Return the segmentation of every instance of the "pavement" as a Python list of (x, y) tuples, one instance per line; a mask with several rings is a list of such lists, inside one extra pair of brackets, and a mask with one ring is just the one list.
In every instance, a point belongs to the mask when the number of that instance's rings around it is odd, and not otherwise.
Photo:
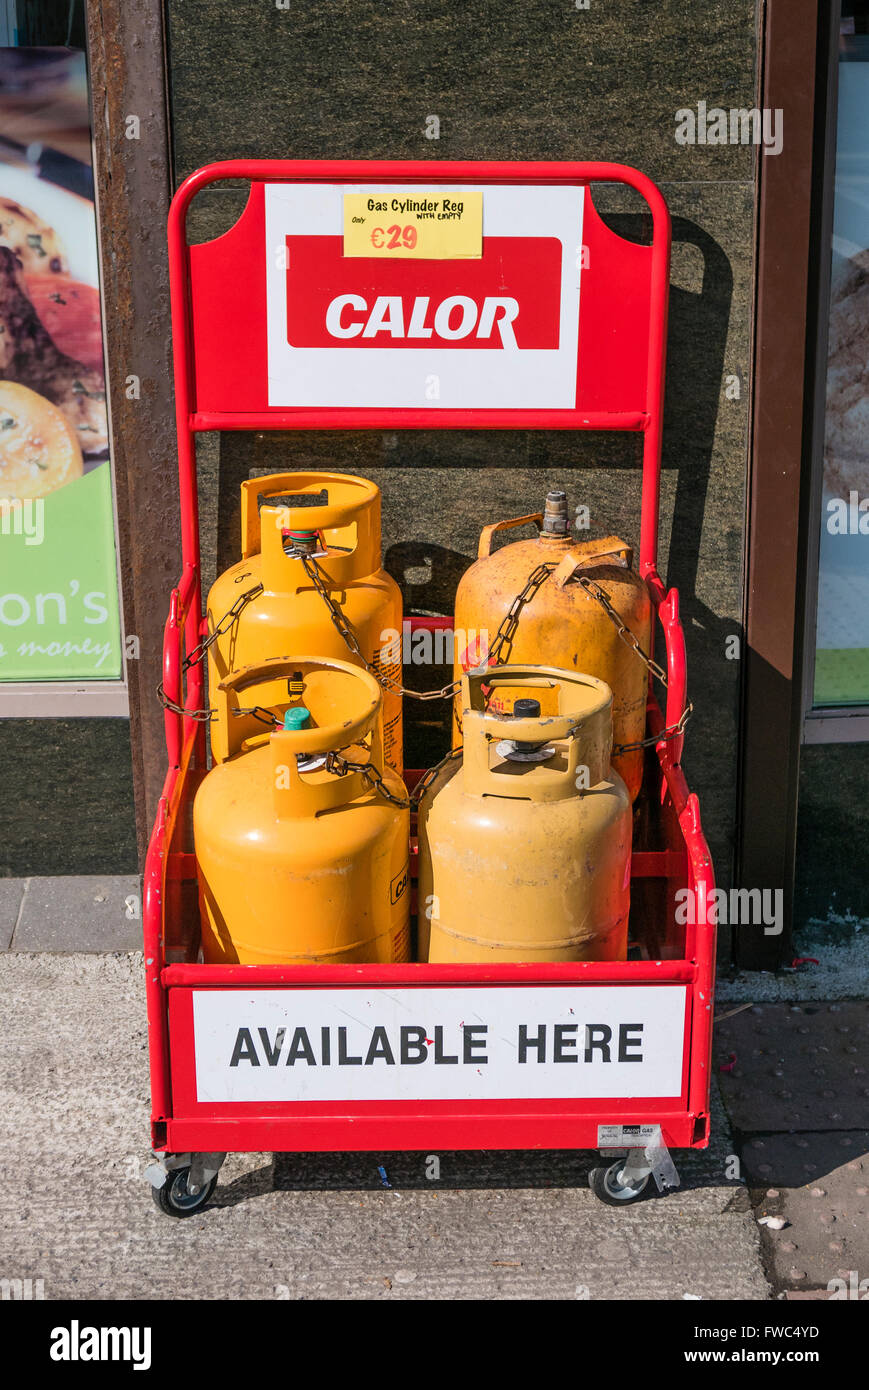
[(141, 880), (135, 876), (86, 875), (24, 878), (0, 878), (0, 950), (63, 952), (108, 952), (122, 950), (133, 951), (141, 947)]
[(602, 1206), (587, 1188), (588, 1170), (600, 1161), (595, 1153), (477, 1153), (403, 1154), (230, 1155), (210, 1204), (195, 1218), (175, 1222), (158, 1211), (146, 1182), (149, 1089), (142, 957), (137, 951), (106, 950), (113, 932), (138, 933), (136, 880), (84, 878), (70, 882), (39, 880), (0, 883), (0, 989), (4, 1003), (0, 1029), (0, 1163), (16, 1179), (0, 1189), (0, 1286), (45, 1299), (406, 1299), (752, 1300), (851, 1297), (869, 1273), (868, 1003), (861, 1001), (719, 1003), (714, 1056), (713, 1139), (706, 1152), (676, 1154), (682, 1188), (618, 1210)]

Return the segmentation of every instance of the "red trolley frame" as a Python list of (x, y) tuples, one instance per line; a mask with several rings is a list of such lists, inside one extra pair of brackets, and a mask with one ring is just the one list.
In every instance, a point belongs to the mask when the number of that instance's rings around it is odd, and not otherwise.
[[(669, 276), (670, 220), (663, 196), (648, 178), (625, 166), (595, 163), (548, 163), (229, 161), (194, 172), (176, 194), (168, 219), (184, 571), (171, 597), (164, 644), (164, 687), (171, 703), (193, 712), (205, 701), (202, 665), (184, 670), (183, 659), (207, 632), (201, 604), (195, 433), (217, 429), (406, 428), (550, 428), (639, 431), (643, 438), (643, 490), (639, 564), (662, 629), (669, 683), (664, 714), (649, 689), (646, 721), (652, 735), (677, 722), (686, 704), (686, 654), (676, 589), (666, 590), (656, 569), (665, 346)], [(683, 737), (663, 739), (648, 752), (632, 861), (632, 917), (649, 958), (619, 963), (474, 965), (214, 966), (196, 963), (199, 935), (198, 893), (191, 827), (192, 798), (207, 768), (204, 724), (166, 709), (165, 722), (169, 766), (147, 854), (143, 908), (154, 1149), (167, 1155), (261, 1151), (599, 1148), (600, 1125), (659, 1125), (666, 1146), (702, 1148), (708, 1143), (715, 930), (707, 906), (715, 882), (695, 796), (690, 794), (680, 765)], [(578, 377), (576, 405), (570, 409), (275, 408), (260, 395), (263, 276), (256, 256), (264, 257), (262, 203), (266, 184), (433, 185), (565, 185), (581, 189), (590, 265), (583, 281), (579, 337), (590, 367)], [(540, 1099), (217, 1102), (197, 1099), (193, 1005), (195, 991), (435, 988), (529, 986), (684, 989), (685, 1009), (680, 1094), (640, 1098), (595, 1096)], [(216, 241), (188, 247), (185, 215), (202, 188), (227, 179), (250, 182), (249, 204), (236, 226)], [(590, 184), (616, 182), (637, 190), (652, 213), (652, 244), (640, 246), (615, 235), (595, 213)], [(677, 922), (676, 893), (692, 889), (695, 910), (684, 924)], [(233, 325), (231, 378), (214, 346), (227, 348), (226, 327)], [(420, 618), (417, 626), (449, 626), (451, 619)], [(218, 405), (225, 386), (233, 404)]]

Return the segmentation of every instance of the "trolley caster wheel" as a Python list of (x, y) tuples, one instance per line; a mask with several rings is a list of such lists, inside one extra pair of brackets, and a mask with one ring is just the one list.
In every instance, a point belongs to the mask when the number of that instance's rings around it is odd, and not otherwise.
[(611, 1206), (623, 1206), (637, 1201), (646, 1190), (651, 1176), (650, 1173), (636, 1182), (624, 1184), (619, 1181), (619, 1175), (625, 1164), (625, 1159), (618, 1160), (608, 1168), (598, 1167), (592, 1169), (589, 1175), (589, 1186), (600, 1201)]
[(217, 1185), (217, 1177), (216, 1173), (196, 1194), (189, 1193), (187, 1185), (190, 1172), (190, 1166), (173, 1170), (167, 1177), (165, 1184), (159, 1188), (152, 1188), (153, 1199), (164, 1214), (176, 1218), (184, 1218), (192, 1216), (200, 1212), (210, 1199)]

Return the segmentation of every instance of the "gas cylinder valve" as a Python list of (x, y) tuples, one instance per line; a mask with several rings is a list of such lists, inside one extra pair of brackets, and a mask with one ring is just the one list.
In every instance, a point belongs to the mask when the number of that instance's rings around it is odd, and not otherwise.
[[(544, 740), (533, 741), (505, 739), (496, 743), (496, 750), (499, 755), (509, 761), (520, 762), (543, 762), (555, 755), (555, 745)], [(519, 698), (514, 701), (513, 710), (513, 717), (520, 720), (537, 719), (542, 715), (540, 701), (532, 698)]]
[(543, 532), (548, 535), (567, 535), (569, 531), (569, 518), (566, 492), (562, 490), (551, 490), (546, 497), (543, 521)]

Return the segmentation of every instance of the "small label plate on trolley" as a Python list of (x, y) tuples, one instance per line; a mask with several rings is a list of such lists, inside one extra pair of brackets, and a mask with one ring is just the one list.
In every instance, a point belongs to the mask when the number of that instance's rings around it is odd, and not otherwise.
[(205, 1103), (537, 1098), (675, 1098), (682, 1094), (686, 1014), (686, 985), (650, 985), (405, 987), (192, 989), (196, 1100)]
[(602, 1149), (612, 1148), (616, 1149), (643, 1148), (660, 1135), (660, 1126), (655, 1124), (598, 1125), (597, 1148)]

